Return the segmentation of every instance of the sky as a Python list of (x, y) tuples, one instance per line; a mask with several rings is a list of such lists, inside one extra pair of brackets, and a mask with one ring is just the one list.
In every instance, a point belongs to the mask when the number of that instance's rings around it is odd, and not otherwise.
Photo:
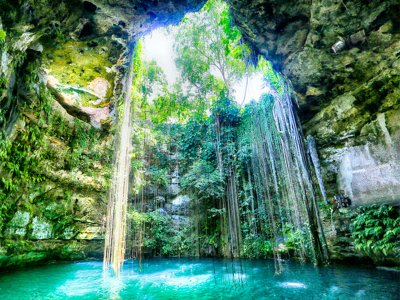
[[(174, 40), (174, 27), (169, 27), (169, 29), (163, 28), (155, 30), (143, 39), (143, 44), (144, 60), (148, 61), (153, 60), (162, 68), (166, 76), (169, 86), (172, 86), (180, 76), (180, 73), (175, 64), (176, 53), (175, 53), (173, 48)], [(262, 75), (260, 74), (256, 74), (249, 78), (246, 92), (246, 79), (236, 83), (234, 87), (235, 92), (233, 96), (239, 104), (244, 104), (248, 103), (252, 100), (258, 100), (261, 95), (267, 91), (267, 87), (263, 84)], [(243, 103), (244, 94), (246, 93), (246, 98)]]

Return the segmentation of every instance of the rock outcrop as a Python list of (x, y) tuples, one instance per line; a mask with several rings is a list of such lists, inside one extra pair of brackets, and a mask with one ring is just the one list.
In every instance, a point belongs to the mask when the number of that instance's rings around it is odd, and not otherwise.
[(103, 238), (108, 186), (112, 156), (113, 121), (116, 117), (116, 108), (123, 89), (122, 81), (127, 69), (127, 52), (135, 39), (156, 28), (178, 22), (186, 12), (200, 9), (204, 1), (179, 0), (169, 1), (123, 1), (119, 0), (67, 1), (29, 0), (20, 2), (0, 1), (0, 178), (0, 268), (11, 268), (56, 259), (81, 259), (89, 257), (102, 257)]
[(354, 199), (353, 204), (360, 205), (374, 203), (400, 203), (400, 167), (399, 163), (400, 147), (400, 27), (399, 17), (400, 5), (399, 0), (377, 1), (330, 1), (284, 1), (264, 0), (246, 1), (230, 0), (236, 24), (241, 28), (246, 40), (253, 46), (254, 50), (273, 62), (276, 69), (280, 70), (291, 82), (299, 103), (299, 115), (305, 134), (315, 136), (323, 166), (324, 181), (328, 188), (328, 193), (330, 197), (342, 190)]
[[(354, 206), (388, 203), (394, 205), (400, 205), (400, 20), (399, 16), (400, 4), (399, 0), (375, 1), (343, 1), (321, 0), (317, 1), (229, 0), (236, 23), (255, 52), (261, 54), (273, 62), (275, 68), (290, 80), (299, 105), (298, 113), (305, 135), (315, 137), (323, 178), (329, 201), (335, 194), (342, 193), (350, 197)], [(334, 259), (365, 258), (353, 248), (349, 227), (350, 221), (356, 212), (348, 209), (334, 213), (332, 218), (327, 207), (322, 212), (328, 243)], [(332, 222), (337, 224), (335, 231), (331, 229)]]

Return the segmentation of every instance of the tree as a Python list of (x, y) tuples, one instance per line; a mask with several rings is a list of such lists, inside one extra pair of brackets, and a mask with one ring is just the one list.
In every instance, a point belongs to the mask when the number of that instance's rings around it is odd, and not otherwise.
[(202, 160), (197, 160), (190, 168), (190, 169), (183, 177), (181, 182), (181, 186), (183, 190), (193, 195), (197, 199), (201, 200), (210, 199), (218, 199), (224, 196), (224, 191), (223, 180), (218, 171), (209, 162)]
[(250, 68), (246, 63), (250, 53), (249, 49), (245, 44), (241, 43), (241, 35), (239, 30), (235, 27), (231, 25), (231, 19), (228, 7), (225, 3), (219, 0), (209, 0), (201, 12), (187, 16), (179, 27), (175, 38), (176, 42), (174, 46), (178, 54), (176, 64), (182, 73), (182, 77), (189, 82), (191, 90), (195, 92), (195, 99), (206, 103), (205, 107), (209, 109), (214, 99), (219, 99), (221, 94), (225, 93), (228, 98), (233, 94), (233, 87), (235, 82), (243, 77)]

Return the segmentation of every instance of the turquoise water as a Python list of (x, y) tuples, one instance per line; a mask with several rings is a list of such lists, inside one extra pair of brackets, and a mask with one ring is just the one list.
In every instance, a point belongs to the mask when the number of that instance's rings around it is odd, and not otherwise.
[(348, 266), (339, 266), (318, 268), (293, 262), (284, 263), (285, 270), (283, 274), (274, 275), (273, 261), (257, 260), (250, 261), (246, 260), (240, 261), (204, 259), (153, 259), (143, 261), (139, 273), (137, 262), (127, 261), (119, 280), (102, 272), (102, 262), (86, 262), (49, 265), (0, 275), (0, 299), (165, 299), (278, 299), (399, 299), (399, 289), (400, 279), (398, 274), (374, 269)]

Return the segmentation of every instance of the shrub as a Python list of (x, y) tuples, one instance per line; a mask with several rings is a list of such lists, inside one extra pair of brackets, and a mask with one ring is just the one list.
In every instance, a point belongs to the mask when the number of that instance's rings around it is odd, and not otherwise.
[(267, 240), (263, 237), (259, 235), (255, 235), (249, 234), (251, 235), (247, 235), (243, 241), (243, 257), (250, 258), (263, 258), (272, 257), (273, 254), (272, 251), (273, 250), (271, 241)]
[(364, 207), (359, 209), (359, 214), (353, 219), (350, 227), (355, 246), (359, 250), (370, 256), (378, 256), (383, 254), (386, 257), (395, 257), (400, 255), (400, 217), (397, 211), (392, 207), (387, 205), (379, 206), (373, 205), (375, 206)]

